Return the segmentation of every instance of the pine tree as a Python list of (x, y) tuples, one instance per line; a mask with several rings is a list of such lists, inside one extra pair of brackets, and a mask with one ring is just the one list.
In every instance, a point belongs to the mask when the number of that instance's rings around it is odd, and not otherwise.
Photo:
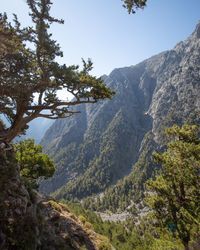
[[(52, 37), (49, 31), (51, 24), (56, 23), (62, 24), (64, 20), (58, 20), (50, 15), (51, 4), (51, 0), (27, 0), (33, 25), (32, 27), (22, 28), (20, 23), (14, 14), (14, 25), (8, 22), (6, 14), (0, 16), (0, 39), (1, 43), (0, 48), (0, 115), (6, 117), (10, 124), (9, 128), (3, 128), (0, 125), (0, 140), (5, 143), (9, 143), (18, 135), (24, 132), (28, 127), (29, 122), (39, 117), (54, 119), (68, 117), (78, 112), (72, 107), (84, 103), (95, 103), (100, 99), (111, 98), (113, 93), (110, 89), (106, 87), (101, 79), (94, 77), (89, 74), (92, 68), (92, 63), (90, 59), (87, 62), (83, 60), (83, 69), (79, 71), (79, 67), (74, 65), (70, 66), (62, 65), (57, 62), (57, 58), (63, 55), (59, 45)], [(65, 91), (66, 95), (65, 99), (61, 99), (58, 94), (59, 89)], [(73, 96), (73, 100), (68, 100), (67, 93), (69, 93)]]
[(176, 125), (171, 128), (167, 129), (167, 134), (170, 141), (167, 145), (167, 150), (162, 153), (155, 153), (154, 156), (155, 160), (162, 165), (162, 172), (153, 180), (148, 181), (147, 186), (150, 192), (148, 196), (148, 204), (153, 210), (157, 219), (162, 227), (165, 227), (175, 235), (177, 235), (185, 247), (186, 250), (189, 249), (189, 243), (193, 237), (199, 237), (198, 233), (200, 225), (200, 150), (199, 127), (195, 125), (185, 125), (181, 127)]

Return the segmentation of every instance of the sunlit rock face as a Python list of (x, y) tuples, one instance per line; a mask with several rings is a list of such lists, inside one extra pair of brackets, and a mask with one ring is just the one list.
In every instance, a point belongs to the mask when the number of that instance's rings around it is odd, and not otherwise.
[(149, 144), (144, 137), (146, 133), (151, 132), (151, 141), (156, 145), (161, 145), (163, 140), (162, 133), (164, 127), (169, 126), (175, 123), (180, 124), (187, 122), (200, 122), (200, 24), (198, 24), (195, 30), (188, 39), (177, 44), (174, 49), (161, 53), (146, 60), (134, 66), (117, 69), (113, 70), (109, 76), (103, 76), (105, 83), (114, 90), (116, 91), (116, 95), (110, 100), (102, 101), (94, 105), (83, 105), (77, 108), (82, 113), (69, 119), (61, 120), (56, 121), (46, 133), (42, 141), (46, 152), (52, 155), (57, 165), (57, 170), (54, 176), (50, 180), (46, 181), (41, 184), (41, 190), (48, 193), (56, 191), (57, 197), (77, 198), (81, 198), (104, 191), (107, 187), (115, 183), (124, 176), (130, 173), (134, 164), (138, 159), (145, 144)]

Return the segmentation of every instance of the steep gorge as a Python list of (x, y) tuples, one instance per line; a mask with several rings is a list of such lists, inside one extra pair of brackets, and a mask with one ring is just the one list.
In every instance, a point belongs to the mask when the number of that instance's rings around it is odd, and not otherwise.
[[(174, 49), (161, 53), (146, 60), (135, 66), (127, 67), (113, 70), (109, 76), (103, 76), (105, 83), (117, 92), (113, 100), (103, 101), (94, 105), (84, 105), (77, 108), (83, 112), (69, 119), (56, 121), (45, 134), (42, 143), (46, 151), (53, 156), (57, 165), (57, 170), (53, 178), (41, 184), (41, 190), (47, 193), (53, 192), (59, 198), (76, 198), (81, 199), (93, 194), (97, 194), (103, 191), (131, 172), (131, 176), (135, 176), (132, 182), (138, 182), (142, 184), (146, 178), (150, 177), (155, 168), (149, 162), (151, 152), (163, 144), (163, 138), (162, 134), (163, 128), (171, 125), (175, 123), (181, 124), (185, 122), (199, 123), (200, 121), (200, 44), (200, 24), (198, 24), (195, 30), (189, 38), (182, 42), (176, 45)], [(123, 183), (120, 190), (123, 190)]]

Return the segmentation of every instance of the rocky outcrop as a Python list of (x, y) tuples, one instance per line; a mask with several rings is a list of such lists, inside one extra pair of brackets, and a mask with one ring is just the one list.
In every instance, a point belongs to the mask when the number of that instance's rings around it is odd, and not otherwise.
[(5, 152), (1, 151), (0, 154), (0, 212), (0, 243), (1, 249), (15, 249), (11, 247), (14, 246), (18, 249), (23, 249), (22, 244), (26, 245), (30, 249), (36, 249), (38, 235), (39, 233), (36, 220), (36, 208), (27, 190), (23, 184), (20, 180), (19, 174), (19, 170), (16, 162), (13, 156), (12, 149)]
[[(38, 217), (40, 220), (39, 224), (40, 234), (40, 246), (43, 250), (56, 249), (64, 249), (69, 250), (82, 249), (80, 248), (91, 250), (98, 250), (103, 242), (102, 236), (97, 234), (92, 230), (84, 226), (81, 221), (76, 218), (69, 210), (66, 205), (58, 203), (54, 200), (50, 200), (44, 201), (43, 199), (38, 205)], [(107, 250), (111, 249), (111, 245), (108, 244)]]
[(199, 23), (190, 37), (186, 40), (177, 44), (174, 49), (168, 52), (165, 56), (164, 64), (160, 68), (161, 73), (157, 79), (157, 84), (148, 113), (152, 116), (153, 123), (152, 130), (155, 135), (155, 139), (159, 141), (159, 135), (162, 127), (173, 123), (194, 122), (200, 123), (200, 101), (199, 97), (200, 91), (200, 39), (198, 33), (200, 25)]
[[(96, 250), (101, 249), (101, 245), (103, 244), (103, 238), (99, 235), (89, 228), (87, 228), (71, 213), (65, 205), (57, 203), (55, 200), (49, 199), (32, 190), (26, 188), (23, 183), (19, 175), (19, 170), (14, 156), (14, 152), (11, 150), (0, 152), (0, 231), (0, 249), (5, 250), (48, 250), (55, 250), (59, 249), (68, 250), (77, 250), (81, 249)], [(112, 247), (108, 244), (106, 249), (108, 250)]]

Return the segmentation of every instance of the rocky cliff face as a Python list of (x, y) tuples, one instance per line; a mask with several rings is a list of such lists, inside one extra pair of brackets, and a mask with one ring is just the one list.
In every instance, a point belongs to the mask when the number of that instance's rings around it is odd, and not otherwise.
[[(91, 229), (86, 227), (83, 223), (70, 212), (66, 205), (60, 204), (53, 200), (40, 195), (37, 191), (27, 189), (24, 185), (19, 175), (19, 169), (16, 162), (13, 151), (10, 149), (6, 152), (1, 149), (0, 152), (0, 231), (0, 249), (5, 250), (32, 250), (41, 249), (45, 250), (50, 249), (55, 250), (59, 249), (68, 250), (77, 250), (81, 249), (96, 250), (101, 249), (101, 245), (104, 245), (105, 237), (97, 234)], [(111, 249), (111, 246), (108, 241), (107, 250)]]
[(149, 109), (149, 113), (153, 120), (153, 127), (152, 131), (154, 132), (155, 136), (157, 136), (160, 130), (159, 129), (160, 126), (167, 124), (167, 117), (169, 120), (169, 122), (183, 123), (185, 121), (191, 122), (195, 121), (198, 122), (200, 118), (200, 112), (199, 114), (200, 106), (199, 92), (200, 90), (200, 38), (199, 36), (200, 24), (198, 24), (194, 32), (187, 40), (176, 45), (176, 47), (165, 55), (165, 59), (163, 65), (160, 66), (161, 73), (157, 80), (157, 84), (154, 95), (153, 94), (152, 102)]
[[(117, 92), (115, 96), (112, 100), (105, 101), (94, 105), (85, 105), (80, 107), (82, 113), (69, 119), (56, 121), (50, 129), (46, 133), (42, 141), (46, 151), (53, 156), (58, 167), (55, 175), (50, 181), (42, 183), (41, 188), (44, 192), (56, 192), (57, 197), (63, 197), (70, 198), (74, 197), (81, 198), (103, 191), (118, 180), (129, 173), (143, 151), (144, 145), (149, 143), (143, 138), (147, 132), (151, 133), (151, 137), (152, 145), (162, 145), (162, 129), (174, 123), (182, 124), (184, 122), (200, 122), (200, 34), (200, 23), (193, 34), (185, 41), (179, 43), (174, 49), (159, 54), (150, 58), (135, 66), (128, 67), (114, 70), (109, 76), (104, 76), (105, 83)], [(133, 172), (139, 169), (145, 171), (146, 175), (150, 175), (153, 171), (139, 167), (132, 170)]]

